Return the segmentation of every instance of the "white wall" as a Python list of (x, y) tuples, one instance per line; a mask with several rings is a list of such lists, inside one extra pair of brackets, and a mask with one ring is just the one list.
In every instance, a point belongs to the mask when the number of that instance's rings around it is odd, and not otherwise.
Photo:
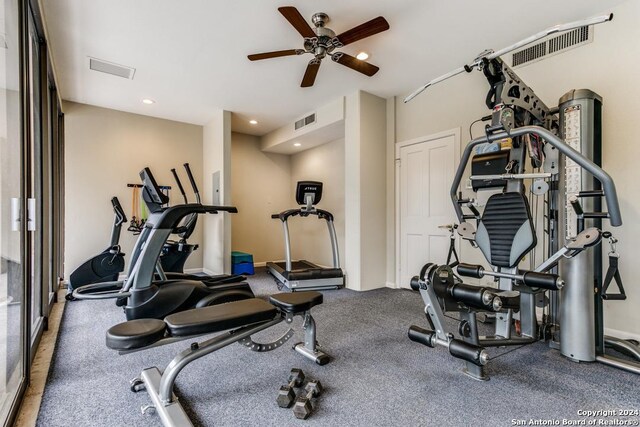
[[(344, 218), (345, 194), (344, 174), (345, 168), (344, 139), (340, 139), (309, 149), (291, 156), (291, 175), (288, 190), (288, 208), (296, 207), (295, 195), (296, 183), (300, 181), (310, 180), (323, 182), (323, 195), (318, 207), (333, 213), (340, 257), (340, 264), (344, 267), (345, 222)], [(325, 266), (332, 266), (333, 262), (331, 244), (325, 220), (319, 220), (314, 216), (304, 218), (292, 217), (289, 222), (293, 259), (304, 259)], [(283, 258), (284, 252), (280, 252), (279, 260)]]
[[(203, 131), (202, 155), (204, 188), (202, 200), (203, 204), (213, 204), (213, 176), (214, 172), (220, 172), (219, 182), (220, 186), (219, 199), (222, 205), (231, 205), (231, 115), (229, 111), (217, 110), (214, 114), (212, 120), (204, 126)], [(231, 267), (231, 221), (229, 213), (221, 212), (217, 214), (204, 216), (203, 241), (203, 266), (208, 273), (215, 274), (230, 273)]]
[[(566, 52), (516, 70), (518, 74), (548, 106), (556, 106), (560, 96), (573, 88), (588, 88), (603, 96), (603, 168), (615, 179), (622, 209), (624, 226), (612, 230), (619, 239), (618, 249), (622, 254), (620, 269), (627, 286), (628, 299), (623, 302), (605, 302), (606, 328), (640, 335), (640, 288), (632, 286), (634, 278), (640, 276), (640, 265), (633, 260), (640, 237), (640, 224), (636, 219), (640, 213), (640, 202), (637, 189), (639, 178), (635, 162), (640, 156), (636, 123), (640, 114), (640, 82), (637, 77), (640, 64), (640, 25), (640, 2), (629, 1), (611, 10), (615, 16), (612, 22), (596, 26), (593, 43)], [(472, 121), (489, 113), (483, 103), (489, 86), (480, 72), (460, 75), (430, 88), (408, 104), (404, 104), (401, 96), (396, 99), (396, 143), (457, 127), (462, 127), (462, 145), (468, 143), (468, 127)], [(462, 244), (462, 258), (466, 259), (473, 249)], [(477, 137), (482, 131), (482, 125), (476, 125), (474, 133)]]
[(386, 286), (386, 233), (387, 221), (386, 192), (387, 180), (386, 176), (387, 138), (386, 100), (361, 91), (346, 96), (345, 125), (345, 265), (347, 273), (347, 285), (350, 289), (368, 290)]
[[(110, 200), (114, 195), (118, 197), (128, 217), (132, 214), (131, 188), (127, 188), (127, 183), (140, 183), (139, 172), (145, 167), (150, 167), (159, 185), (169, 185), (173, 187), (171, 195), (174, 202), (183, 202), (169, 169), (175, 168), (181, 171), (183, 163), (189, 162), (197, 182), (201, 188), (202, 164), (202, 127), (76, 103), (64, 102), (65, 116), (65, 279), (81, 263), (108, 247), (113, 219), (113, 212)], [(137, 237), (126, 231), (128, 223), (123, 226), (120, 243), (128, 258)], [(202, 248), (190, 256), (185, 268), (202, 268)], [(202, 244), (202, 225), (200, 220), (190, 243)], [(187, 182), (182, 182), (188, 189)]]
[(284, 259), (284, 242), (281, 221), (271, 219), (271, 215), (293, 207), (291, 192), (291, 156), (286, 155), (262, 152), (260, 137), (237, 133), (232, 133), (231, 154), (232, 204), (238, 208), (238, 213), (231, 215), (232, 233), (232, 250), (251, 253), (255, 263)]

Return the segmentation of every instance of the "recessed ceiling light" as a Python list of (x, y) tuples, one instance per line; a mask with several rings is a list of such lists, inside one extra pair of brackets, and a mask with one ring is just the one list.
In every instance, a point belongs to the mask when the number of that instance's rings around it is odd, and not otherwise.
[(369, 54), (363, 51), (357, 54), (356, 58), (363, 61), (368, 59), (369, 58)]
[(251, 120), (248, 122), (252, 125), (256, 125), (259, 123), (255, 120)]
[(294, 143), (293, 145), (296, 147), (300, 147), (301, 145), (301, 143)]
[(141, 101), (145, 104), (150, 105), (155, 103), (155, 101), (151, 99), (146, 98)]

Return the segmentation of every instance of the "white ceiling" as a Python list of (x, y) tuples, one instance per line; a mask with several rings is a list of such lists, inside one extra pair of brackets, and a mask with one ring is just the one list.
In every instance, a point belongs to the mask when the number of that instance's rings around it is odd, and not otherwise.
[[(197, 124), (207, 123), (217, 108), (234, 112), (233, 130), (262, 135), (358, 88), (383, 97), (406, 94), (432, 78), (470, 61), (484, 48), (501, 48), (549, 26), (602, 13), (626, 0), (539, 0), (535, 1), (475, 0), (326, 0), (322, 2), (296, 2), (290, 0), (41, 0), (61, 93), (64, 99), (114, 109)], [(323, 61), (314, 88), (299, 88), (309, 56), (297, 56), (250, 62), (246, 54), (302, 47), (302, 38), (278, 12), (277, 7), (294, 4), (306, 18), (321, 10), (332, 18), (327, 26), (339, 33), (379, 15), (385, 16), (390, 25), (390, 30), (345, 47), (344, 52), (354, 55), (363, 49), (371, 54), (369, 61), (382, 69), (371, 79), (327, 59)], [(88, 56), (136, 68), (135, 79), (129, 80), (88, 70)], [(152, 98), (157, 102), (150, 106), (141, 104), (142, 98)], [(249, 118), (259, 120), (258, 126), (248, 125)]]

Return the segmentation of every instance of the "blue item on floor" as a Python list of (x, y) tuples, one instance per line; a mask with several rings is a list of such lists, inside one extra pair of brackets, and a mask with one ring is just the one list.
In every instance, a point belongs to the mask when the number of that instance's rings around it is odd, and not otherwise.
[(238, 251), (232, 251), (232, 274), (243, 274), (252, 275), (255, 273), (252, 254), (250, 254)]

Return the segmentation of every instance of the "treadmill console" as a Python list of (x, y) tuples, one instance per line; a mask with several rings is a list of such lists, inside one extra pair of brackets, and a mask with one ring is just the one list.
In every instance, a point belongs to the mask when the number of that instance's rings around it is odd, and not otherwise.
[(296, 194), (296, 200), (299, 205), (304, 206), (310, 207), (319, 203), (321, 199), (323, 183), (316, 181), (300, 181), (297, 183)]

